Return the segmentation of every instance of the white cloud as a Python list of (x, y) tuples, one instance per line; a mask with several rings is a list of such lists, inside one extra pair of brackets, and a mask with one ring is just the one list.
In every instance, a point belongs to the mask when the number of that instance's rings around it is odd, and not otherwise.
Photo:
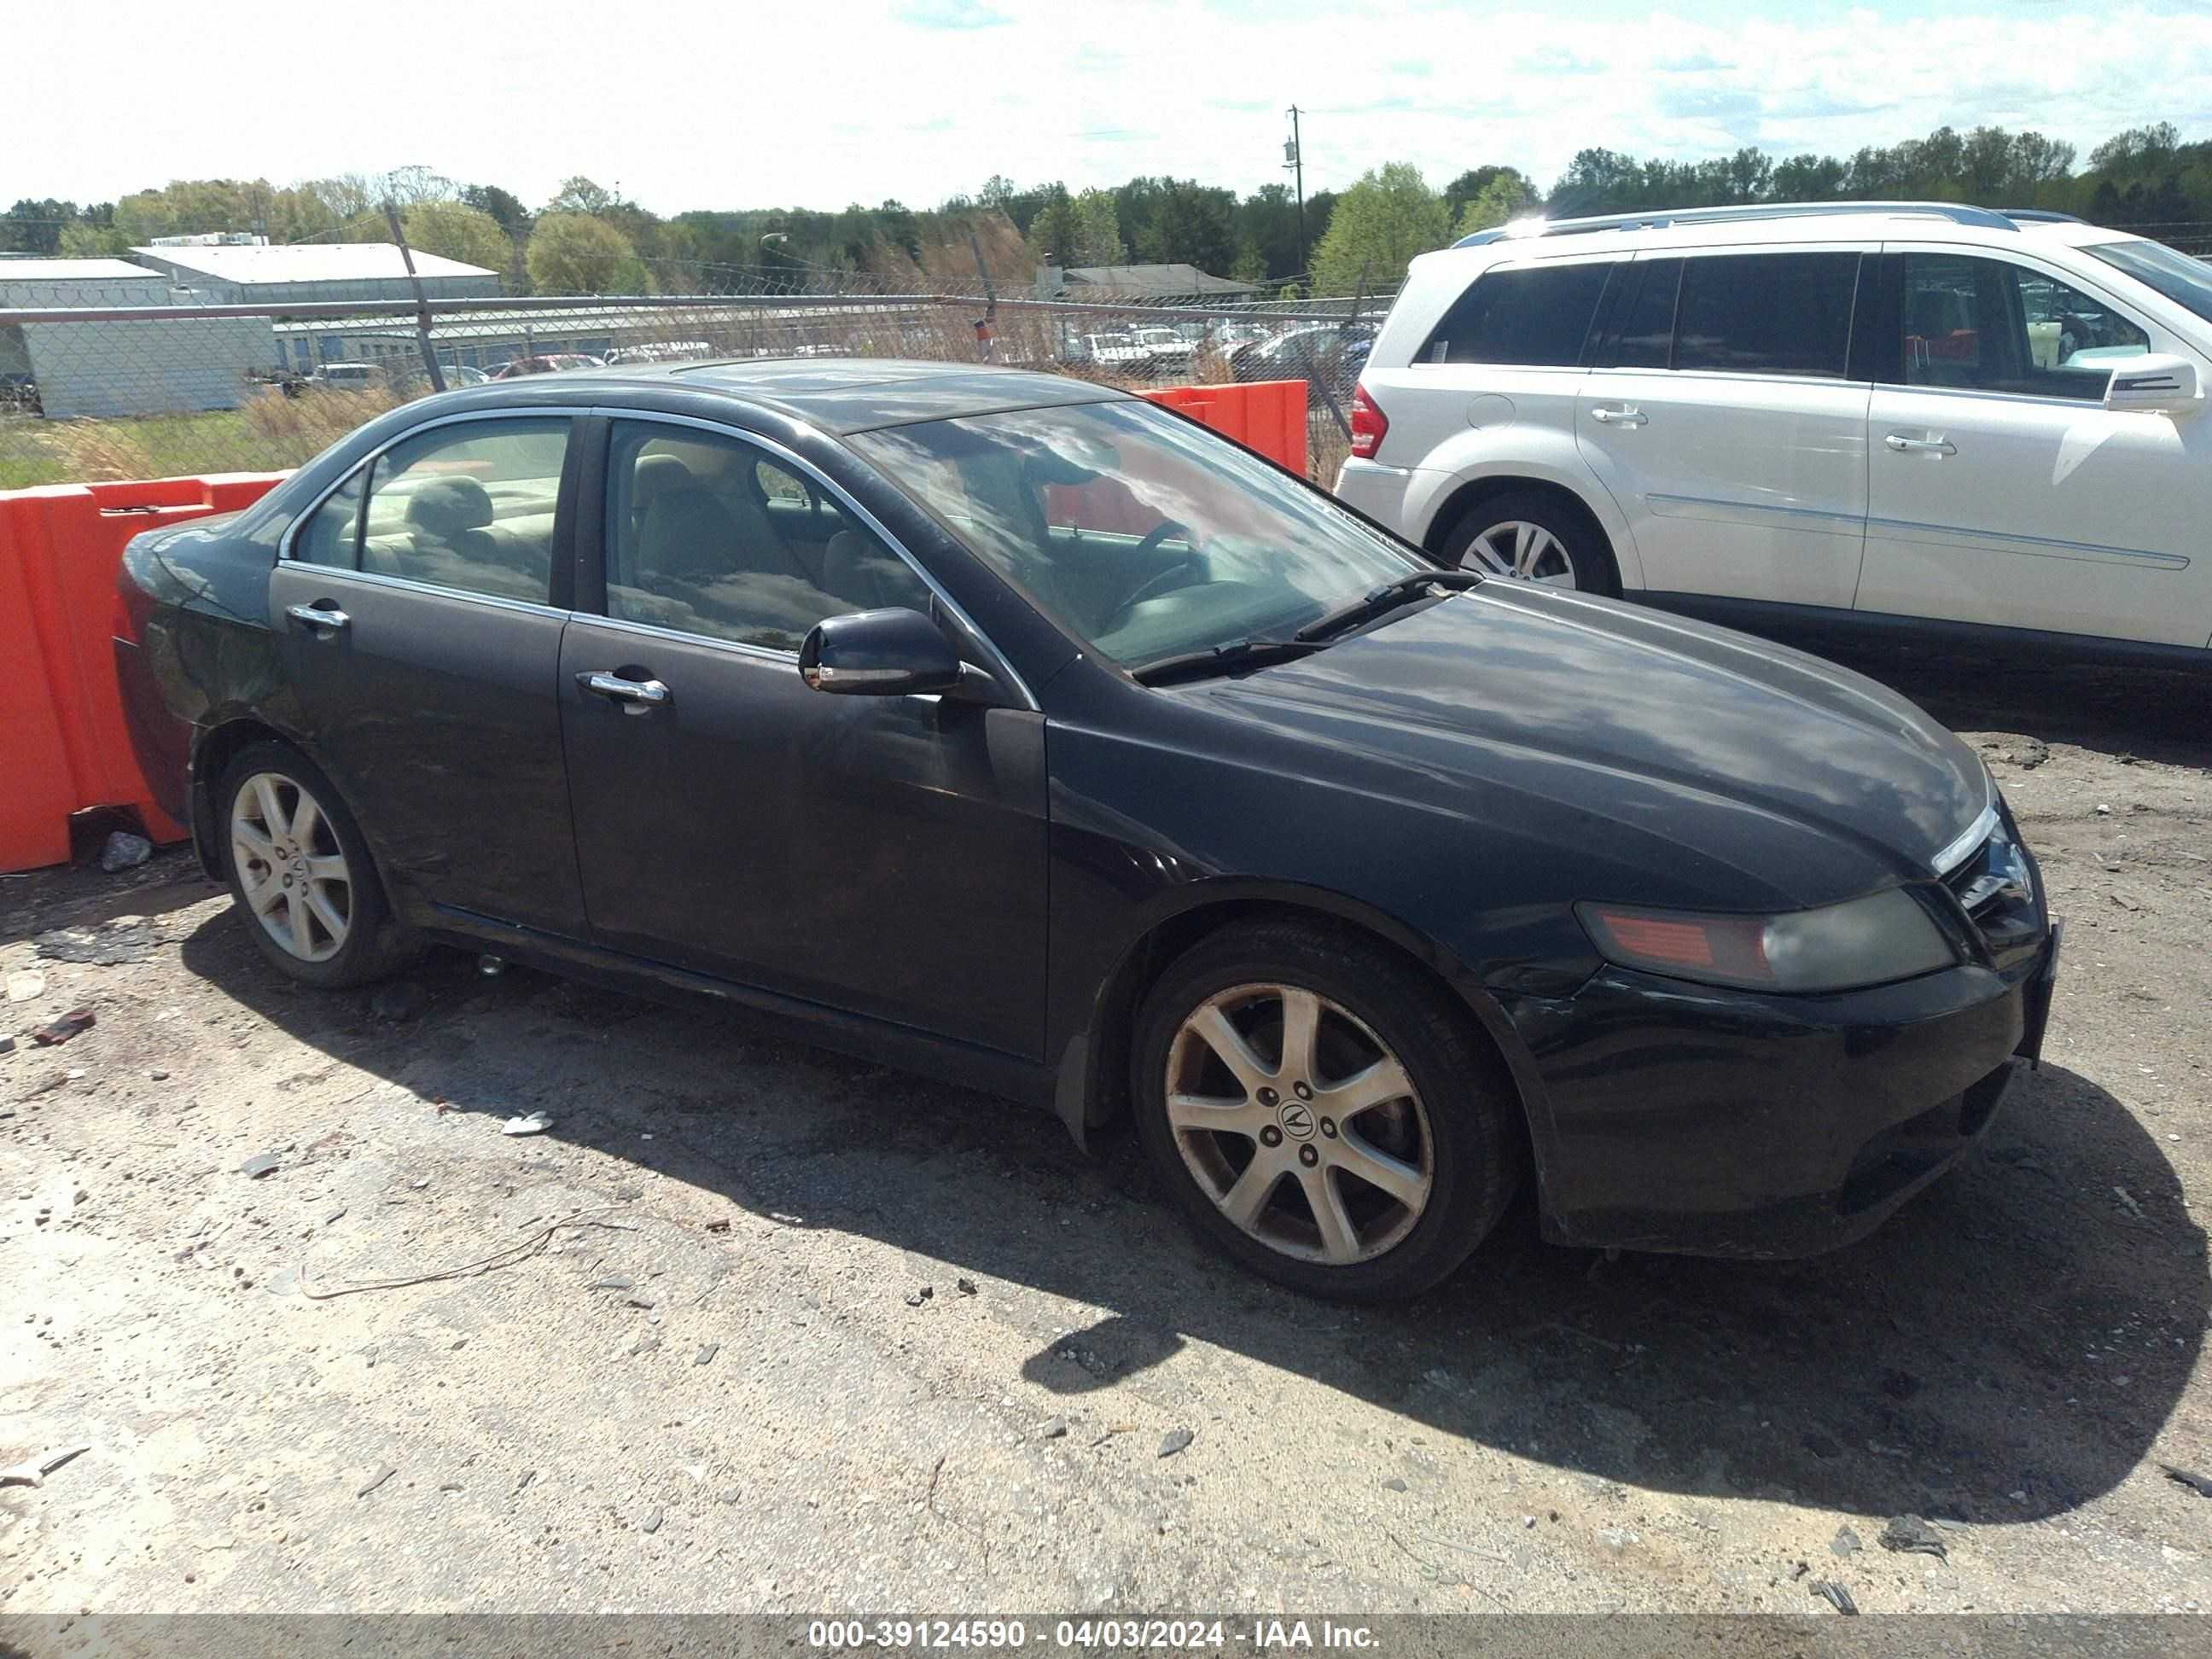
[[(1437, 181), (1484, 161), (1514, 162), (1547, 183), (1586, 145), (1692, 159), (1741, 146), (1838, 152), (1989, 120), (2090, 145), (2128, 125), (2166, 118), (2197, 134), (2212, 127), (2212, 17), (2193, 9), (1966, 0), (1970, 13), (1828, 11), (1771, 0), (1765, 15), (1579, 9), (1485, 14), (1425, 0), (1347, 7), (1314, 0), (1122, 0), (1103, 9), (1052, 0), (820, 0), (802, 8), (644, 0), (616, 12), (569, 0), (509, 9), (386, 0), (368, 29), (349, 15), (265, 0), (235, 0), (220, 26), (172, 5), (40, 9), (12, 20), (11, 153), (0, 192), (103, 199), (176, 176), (266, 176), (275, 181), (420, 162), (542, 202), (566, 173), (583, 172), (659, 210), (902, 200), (924, 206), (997, 173), (1081, 186), (1164, 171), (1247, 190), (1279, 178), (1285, 105), (1304, 108), (1308, 190), (1340, 187), (1385, 160), (1413, 159)], [(122, 39), (137, 69), (110, 88), (75, 65), (112, 61)]]

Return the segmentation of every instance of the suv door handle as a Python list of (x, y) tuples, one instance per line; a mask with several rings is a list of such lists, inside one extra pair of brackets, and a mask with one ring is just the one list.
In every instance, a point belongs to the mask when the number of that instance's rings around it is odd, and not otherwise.
[(291, 619), (320, 633), (334, 633), (349, 627), (350, 617), (345, 611), (334, 606), (320, 604), (297, 604), (287, 607), (286, 615)]
[(1956, 447), (1952, 442), (1941, 438), (1919, 438), (1899, 433), (1890, 433), (1885, 438), (1884, 442), (1892, 451), (1901, 453), (1926, 453), (1945, 456), (1955, 454)]
[(633, 680), (604, 671), (583, 671), (576, 675), (577, 683), (585, 691), (605, 697), (621, 705), (625, 714), (643, 714), (672, 702), (670, 688), (657, 679)]
[(1624, 405), (1618, 408), (1607, 406), (1595, 406), (1590, 410), (1591, 418), (1600, 423), (1634, 427), (1641, 427), (1648, 423), (1649, 416), (1642, 411), (1632, 406)]

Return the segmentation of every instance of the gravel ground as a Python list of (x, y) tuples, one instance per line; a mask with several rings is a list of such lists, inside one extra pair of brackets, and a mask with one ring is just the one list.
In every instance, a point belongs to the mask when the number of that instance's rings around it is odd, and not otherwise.
[[(0, 1464), (84, 1443), (41, 1487), (0, 1487), (0, 1611), (154, 1610), (1829, 1610), (1814, 1586), (1839, 1583), (1863, 1610), (2187, 1610), (2212, 1605), (2212, 1498), (2162, 1470), (2212, 1471), (2202, 1349), (2212, 1298), (2201, 1211), (2212, 1186), (2212, 1091), (2206, 1074), (2212, 870), (2205, 681), (1886, 654), (1855, 659), (1920, 698), (1990, 755), (2070, 928), (2045, 1066), (2014, 1091), (1984, 1148), (1865, 1243), (1810, 1262), (1747, 1264), (1580, 1253), (1538, 1244), (1525, 1211), (1442, 1291), (1404, 1308), (1354, 1311), (1297, 1299), (1218, 1261), (1176, 1226), (1126, 1136), (1086, 1160), (1049, 1117), (752, 1035), (729, 1018), (439, 957), (383, 995), (295, 990), (260, 963), (224, 897), (176, 850), (121, 877), (82, 868), (0, 881), (0, 972), (45, 980), (0, 1016), (17, 1033), (82, 1006), (99, 1022), (69, 1044), (0, 1058)], [(130, 958), (105, 965), (54, 958), (59, 928)], [(506, 1138), (503, 1120), (542, 1107), (550, 1133)]]

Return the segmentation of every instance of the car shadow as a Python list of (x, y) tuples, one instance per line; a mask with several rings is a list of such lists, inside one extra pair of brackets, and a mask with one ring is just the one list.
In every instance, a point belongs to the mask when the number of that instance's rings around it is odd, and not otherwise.
[[(1513, 1452), (1589, 1479), (1693, 1495), (1795, 1500), (1871, 1515), (1910, 1511), (1994, 1523), (2062, 1514), (2112, 1489), (2142, 1461), (2192, 1375), (2212, 1299), (2205, 1243), (2161, 1147), (2112, 1094), (2053, 1065), (2020, 1079), (1984, 1145), (1868, 1241), (1804, 1262), (1753, 1263), (1593, 1253), (1540, 1243), (1528, 1202), (1442, 1290), (1407, 1304), (1358, 1309), (1306, 1300), (1245, 1274), (1184, 1231), (1128, 1135), (1110, 1135), (1086, 1158), (1048, 1115), (764, 1036), (718, 1007), (668, 1007), (517, 968), (487, 980), (460, 957), (434, 957), (415, 971), (430, 1001), (416, 1022), (380, 1023), (368, 993), (317, 994), (281, 979), (225, 911), (183, 941), (186, 967), (305, 1042), (455, 1110), (496, 1118), (544, 1106), (558, 1137), (718, 1194), (774, 1224), (855, 1233), (945, 1264), (949, 1273), (1109, 1310), (1089, 1327), (1041, 1344), (1020, 1368), (1030, 1382), (1071, 1400), (1153, 1368), (1194, 1342), (1223, 1349), (1394, 1413), (1431, 1432)], [(856, 1288), (854, 1295), (904, 1296), (902, 1283)]]

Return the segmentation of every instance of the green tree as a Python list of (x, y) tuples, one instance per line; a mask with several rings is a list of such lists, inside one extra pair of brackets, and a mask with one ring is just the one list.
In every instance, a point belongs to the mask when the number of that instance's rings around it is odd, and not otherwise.
[(406, 209), (401, 218), (409, 245), (420, 251), (496, 271), (505, 270), (512, 257), (512, 246), (505, 232), (489, 214), (455, 201), (425, 200)]
[(546, 213), (603, 215), (617, 204), (617, 199), (614, 193), (584, 175), (573, 175), (565, 179), (545, 209)]
[(1074, 264), (1085, 266), (1116, 265), (1127, 263), (1127, 249), (1122, 241), (1115, 194), (1111, 190), (1094, 189), (1083, 191), (1073, 200)]
[(459, 199), (466, 205), (488, 214), (510, 238), (520, 240), (528, 235), (530, 215), (520, 198), (497, 185), (471, 185), (462, 189)]
[(1080, 225), (1075, 204), (1063, 189), (1046, 201), (1031, 219), (1025, 240), (1030, 257), (1038, 265), (1063, 267), (1109, 262), (1090, 260), (1079, 256)]
[(111, 258), (123, 256), (131, 246), (125, 235), (111, 224), (100, 225), (81, 219), (62, 228), (56, 252), (64, 258)]
[(1315, 292), (1327, 295), (1350, 295), (1363, 285), (1368, 292), (1387, 291), (1403, 279), (1407, 264), (1414, 256), (1442, 246), (1449, 239), (1451, 228), (1442, 198), (1429, 187), (1417, 167), (1402, 161), (1370, 171), (1337, 198), (1327, 234), (1316, 252), (1313, 264)]
[(1460, 237), (1507, 223), (1510, 220), (1524, 216), (1534, 205), (1534, 193), (1526, 179), (1515, 169), (1502, 168), (1465, 205), (1461, 213), (1454, 234)]
[(648, 290), (647, 274), (630, 240), (613, 227), (586, 213), (549, 210), (538, 218), (526, 249), (526, 267), (533, 289), (541, 295), (584, 295), (641, 293)]

